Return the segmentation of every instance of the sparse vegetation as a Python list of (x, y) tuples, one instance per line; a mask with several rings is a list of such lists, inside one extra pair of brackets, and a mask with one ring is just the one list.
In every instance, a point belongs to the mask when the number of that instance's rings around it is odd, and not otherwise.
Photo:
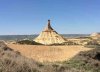
[[(45, 63), (47, 64), (43, 63), (45, 64), (38, 62), (37, 62), (31, 59), (25, 58), (27, 57), (21, 56), (22, 55), (18, 52), (16, 52), (9, 48), (3, 43), (1, 43), (0, 48), (0, 72), (49, 72), (47, 71), (52, 72), (69, 72), (67, 71), (74, 72), (78, 72), (73, 70), (72, 71), (70, 70), (64, 69), (66, 68), (58, 64), (52, 63), (48, 64), (50, 63)], [(6, 48), (8, 49), (5, 49)]]
[(92, 41), (88, 41), (86, 45), (84, 45), (84, 47), (93, 48), (100, 48), (100, 45), (97, 40), (90, 40)]
[(3, 42), (0, 42), (0, 72), (39, 72), (38, 69), (38, 63), (34, 61), (23, 56), (21, 56), (19, 52), (14, 51), (6, 46)]
[[(32, 45), (43, 45), (43, 44), (35, 42), (36, 41), (26, 40), (20, 40), (22, 41), (17, 41), (17, 44), (21, 44)], [(49, 46), (53, 46), (66, 45), (79, 45), (76, 43), (71, 41), (67, 41), (63, 43), (58, 43), (47, 45)]]
[(83, 47), (92, 48), (100, 48), (100, 45), (86, 45)]
[(77, 43), (70, 41), (68, 41), (62, 44), (66, 45), (79, 45)]
[(100, 49), (93, 49), (95, 50), (85, 52), (81, 52), (69, 61), (68, 62), (64, 61), (66, 62), (63, 62), (63, 65), (70, 68), (74, 68), (80, 70), (82, 71), (80, 72), (100, 72)]
[(34, 41), (28, 40), (22, 40), (17, 42), (18, 44), (22, 44), (33, 45), (43, 45), (40, 43), (38, 43)]
[(58, 44), (60, 43), (52, 44), (49, 46), (55, 46), (66, 45), (79, 45), (76, 43), (71, 41), (67, 41), (63, 43)]
[(81, 52), (73, 58), (71, 60), (62, 62), (48, 63), (49, 62), (43, 63), (37, 62), (31, 59), (29, 59), (21, 55), (20, 53), (13, 50), (6, 46), (4, 43), (0, 42), (0, 72), (100, 72), (100, 49), (93, 49), (95, 50), (85, 52)]

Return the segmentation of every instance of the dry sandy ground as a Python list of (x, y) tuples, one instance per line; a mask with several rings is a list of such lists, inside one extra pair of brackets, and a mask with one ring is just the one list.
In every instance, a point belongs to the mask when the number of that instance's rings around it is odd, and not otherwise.
[(32, 45), (22, 45), (8, 44), (8, 46), (16, 51), (19, 51), (22, 55), (27, 57), (30, 58), (31, 58), (37, 61), (43, 62), (47, 61), (50, 62), (59, 61), (63, 61), (68, 60), (73, 57), (81, 51), (84, 51), (91, 50), (91, 48), (85, 48), (82, 46), (46, 46)]

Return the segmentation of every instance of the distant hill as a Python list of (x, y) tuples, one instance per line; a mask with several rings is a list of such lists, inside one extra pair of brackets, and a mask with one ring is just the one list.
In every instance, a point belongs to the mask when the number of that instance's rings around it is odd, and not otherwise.
[[(31, 40), (37, 37), (39, 35), (0, 35), (0, 40), (21, 40), (27, 38)], [(89, 36), (89, 34), (60, 34), (63, 36), (69, 38), (76, 37), (80, 37)]]

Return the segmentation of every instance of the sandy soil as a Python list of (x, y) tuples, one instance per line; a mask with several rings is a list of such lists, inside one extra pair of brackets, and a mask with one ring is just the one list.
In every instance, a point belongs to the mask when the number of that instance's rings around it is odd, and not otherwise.
[(9, 47), (15, 50), (15, 51), (19, 51), (22, 55), (27, 57), (30, 58), (31, 58), (37, 61), (43, 62), (47, 61), (50, 62), (59, 61), (63, 61), (68, 60), (73, 57), (81, 51), (84, 51), (91, 50), (91, 48), (85, 48), (82, 46), (46, 46), (32, 45), (22, 45), (8, 44), (8, 48)]

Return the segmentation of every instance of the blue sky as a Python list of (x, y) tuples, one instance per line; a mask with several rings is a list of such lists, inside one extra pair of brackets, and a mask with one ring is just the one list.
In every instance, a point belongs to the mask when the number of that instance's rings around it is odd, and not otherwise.
[(51, 21), (52, 26), (58, 33), (63, 34), (78, 34), (78, 33), (82, 34), (86, 34), (94, 32), (100, 32), (100, 0), (0, 0), (0, 35), (23, 34), (37, 34), (41, 32), (46, 25), (47, 24), (47, 20), (50, 19)]

